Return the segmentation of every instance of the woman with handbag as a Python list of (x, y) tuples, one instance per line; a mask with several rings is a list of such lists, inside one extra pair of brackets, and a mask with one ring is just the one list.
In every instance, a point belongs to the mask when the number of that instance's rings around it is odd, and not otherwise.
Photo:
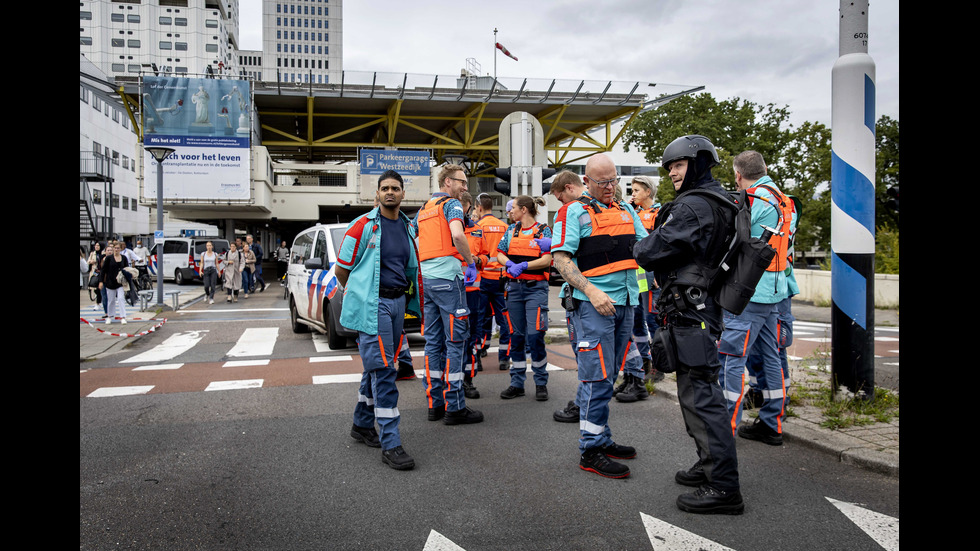
[(215, 253), (212, 241), (206, 242), (206, 251), (201, 254), (199, 268), (202, 275), (205, 297), (211, 305), (214, 303), (214, 295), (218, 277), (218, 270), (219, 256)]
[(223, 286), (227, 291), (227, 302), (237, 302), (238, 298), (238, 293), (242, 286), (242, 272), (244, 268), (244, 258), (240, 251), (238, 251), (235, 243), (230, 243), (230, 249), (225, 256), (224, 261)]
[(244, 243), (242, 250), (242, 254), (245, 264), (243, 272), (243, 280), (244, 298), (248, 299), (249, 291), (254, 287), (254, 281), (255, 267), (257, 260), (256, 254), (252, 251), (250, 245)]
[(120, 323), (126, 324), (125, 298), (126, 282), (122, 269), (128, 266), (128, 259), (122, 255), (120, 250), (110, 243), (106, 248), (106, 255), (101, 268), (99, 285), (100, 289), (105, 289), (107, 297), (106, 324), (110, 324), (115, 315), (121, 319)]

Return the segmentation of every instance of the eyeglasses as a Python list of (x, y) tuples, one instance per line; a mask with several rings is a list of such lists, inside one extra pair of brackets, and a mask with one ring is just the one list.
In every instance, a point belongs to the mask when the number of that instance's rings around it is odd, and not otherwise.
[(463, 184), (467, 184), (467, 180), (465, 179), (461, 179), (449, 176), (448, 178), (457, 182), (459, 182)]
[(594, 179), (586, 174), (586, 177), (590, 179), (593, 183), (600, 187), (611, 187), (619, 181), (619, 176), (609, 179), (600, 181)]

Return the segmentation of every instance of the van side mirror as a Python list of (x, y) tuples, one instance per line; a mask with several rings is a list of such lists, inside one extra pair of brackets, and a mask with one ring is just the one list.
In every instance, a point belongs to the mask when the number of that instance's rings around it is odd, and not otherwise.
[(312, 270), (319, 269), (323, 269), (323, 263), (321, 258), (312, 258), (304, 261), (304, 268)]

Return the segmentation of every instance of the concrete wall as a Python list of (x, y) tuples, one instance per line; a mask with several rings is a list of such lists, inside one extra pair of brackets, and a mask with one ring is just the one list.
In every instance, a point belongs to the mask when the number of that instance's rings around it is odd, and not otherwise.
[[(797, 298), (817, 303), (831, 303), (831, 271), (797, 269), (793, 271), (801, 292)], [(899, 274), (876, 274), (874, 284), (875, 308), (899, 308)]]

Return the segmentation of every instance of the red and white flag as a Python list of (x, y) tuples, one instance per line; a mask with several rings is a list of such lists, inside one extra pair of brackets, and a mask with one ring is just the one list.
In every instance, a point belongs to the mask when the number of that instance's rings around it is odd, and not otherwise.
[(513, 55), (503, 46), (499, 43), (496, 43), (496, 48), (500, 50), (507, 56), (515, 60), (516, 61), (519, 59)]

